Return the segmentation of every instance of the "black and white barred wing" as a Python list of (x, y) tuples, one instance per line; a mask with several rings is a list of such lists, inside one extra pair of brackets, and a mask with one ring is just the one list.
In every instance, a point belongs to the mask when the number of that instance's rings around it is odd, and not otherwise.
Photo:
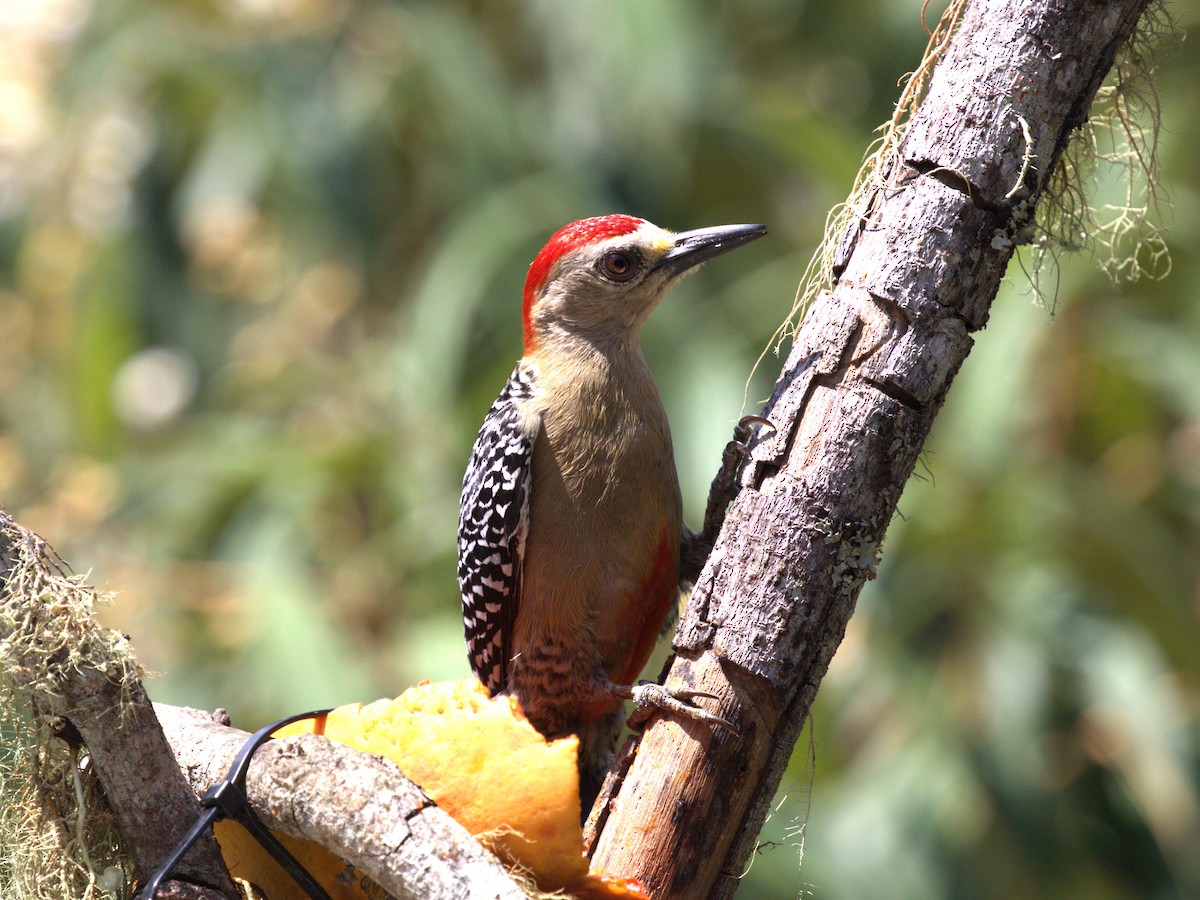
[(522, 430), (523, 417), (516, 402), (530, 398), (532, 391), (527, 374), (518, 366), (487, 414), (476, 441), (464, 479), (458, 533), (458, 571), (469, 660), (476, 675), (492, 695), (505, 688), (511, 652), (512, 634), (519, 603), (522, 558), (527, 530), (532, 441)]

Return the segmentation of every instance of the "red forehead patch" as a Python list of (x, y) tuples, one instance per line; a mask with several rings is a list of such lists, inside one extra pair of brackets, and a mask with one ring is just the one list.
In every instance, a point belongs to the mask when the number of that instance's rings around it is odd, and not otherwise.
[(577, 248), (618, 236), (632, 233), (646, 223), (644, 219), (622, 214), (613, 214), (580, 220), (564, 226), (552, 236), (535, 258), (529, 269), (523, 294), (523, 321), (526, 353), (530, 351), (534, 344), (530, 314), (536, 294), (544, 285), (554, 264), (562, 255)]

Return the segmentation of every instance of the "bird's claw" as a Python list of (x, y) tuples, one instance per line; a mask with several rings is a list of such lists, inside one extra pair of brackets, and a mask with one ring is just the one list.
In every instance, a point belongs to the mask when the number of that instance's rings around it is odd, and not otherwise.
[(745, 442), (740, 440), (730, 440), (723, 453), (723, 461), (730, 460), (733, 454), (744, 459), (750, 459), (750, 452)]
[(750, 459), (751, 454), (748, 445), (754, 426), (765, 427), (772, 431), (776, 430), (774, 424), (768, 419), (760, 415), (750, 414), (739, 419), (734, 429), (732, 438), (727, 444), (722, 455), (722, 472), (718, 475), (718, 479), (732, 482), (736, 475), (737, 469), (743, 461)]
[(738, 730), (726, 720), (689, 702), (698, 698), (719, 699), (715, 693), (682, 687), (669, 688), (655, 682), (643, 682), (629, 688), (630, 697), (635, 707), (627, 722), (628, 727), (637, 728), (645, 724), (655, 712), (666, 710), (682, 717), (710, 723), (723, 728), (735, 735), (739, 734)]
[(744, 444), (750, 437), (753, 426), (766, 427), (772, 432), (777, 431), (776, 426), (768, 419), (762, 416), (754, 414), (749, 414), (740, 418), (734, 430), (733, 443)]

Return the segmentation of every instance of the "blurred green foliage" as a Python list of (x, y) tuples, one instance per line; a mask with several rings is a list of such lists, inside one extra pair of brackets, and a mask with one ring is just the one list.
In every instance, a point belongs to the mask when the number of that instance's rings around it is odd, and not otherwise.
[[(453, 552), (458, 484), (477, 425), (519, 353), (518, 296), (526, 265), (551, 230), (582, 215), (625, 210), (678, 229), (743, 220), (768, 222), (772, 236), (720, 261), (673, 294), (646, 327), (645, 346), (671, 412), (689, 517), (694, 522), (754, 361), (785, 314), (829, 207), (843, 198), (873, 134), (925, 44), (917, 0), (683, 2), (679, 0), (460, 0), (438, 3), (332, 0), (18, 0), (0, 10), (0, 502), (98, 583), (121, 592), (108, 620), (133, 636), (158, 700), (229, 709), (245, 728), (295, 710), (395, 694), (418, 679), (465, 675)], [(1085, 251), (1040, 274), (1055, 300), (1052, 317), (1016, 266), (953, 392), (828, 679), (740, 895), (750, 897), (1200, 897), (1200, 324), (1197, 214), (1200, 58), (1171, 44), (1161, 50), (1161, 169), (1173, 270), (1167, 279), (1113, 286)], [(1121, 183), (1100, 169), (1093, 202), (1123, 203)], [(1197, 0), (1170, 5), (1184, 29), (1200, 20)], [(751, 403), (769, 392), (772, 356), (750, 387)]]

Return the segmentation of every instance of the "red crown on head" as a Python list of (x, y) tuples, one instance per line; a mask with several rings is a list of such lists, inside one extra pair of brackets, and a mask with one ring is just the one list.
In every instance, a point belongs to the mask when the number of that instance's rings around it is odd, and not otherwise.
[(526, 280), (523, 297), (523, 318), (525, 351), (529, 352), (536, 344), (530, 317), (535, 298), (544, 285), (554, 264), (565, 254), (575, 249), (614, 237), (631, 233), (647, 223), (643, 219), (623, 214), (613, 214), (579, 220), (563, 227), (553, 235), (532, 262)]

